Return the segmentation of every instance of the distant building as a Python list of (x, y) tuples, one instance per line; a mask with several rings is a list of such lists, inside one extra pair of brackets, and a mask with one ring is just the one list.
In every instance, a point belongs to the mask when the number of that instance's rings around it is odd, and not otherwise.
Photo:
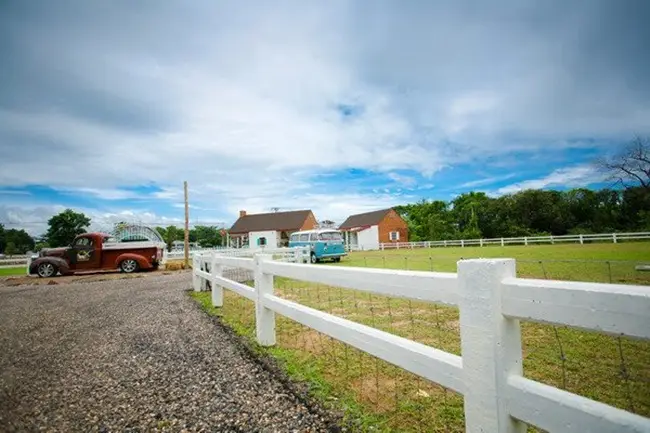
[(305, 210), (256, 214), (247, 214), (246, 211), (242, 210), (238, 219), (233, 225), (229, 231), (229, 246), (237, 248), (249, 246), (253, 247), (266, 246), (275, 248), (287, 246), (291, 233), (298, 231), (316, 228), (318, 224), (316, 218), (311, 210)]
[(350, 216), (339, 226), (339, 230), (344, 233), (344, 239), (347, 246), (364, 250), (378, 250), (380, 243), (387, 243), (408, 242), (408, 226), (406, 222), (394, 209), (384, 209)]

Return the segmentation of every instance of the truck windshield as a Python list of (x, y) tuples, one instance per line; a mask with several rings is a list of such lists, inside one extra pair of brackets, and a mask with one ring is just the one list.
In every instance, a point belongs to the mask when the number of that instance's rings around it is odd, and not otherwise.
[(319, 234), (319, 238), (320, 240), (333, 241), (341, 241), (342, 239), (341, 233), (337, 232), (325, 232)]

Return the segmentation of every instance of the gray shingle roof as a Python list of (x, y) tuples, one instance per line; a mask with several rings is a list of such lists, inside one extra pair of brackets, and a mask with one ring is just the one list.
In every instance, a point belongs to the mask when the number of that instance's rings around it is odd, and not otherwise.
[(359, 227), (377, 225), (381, 222), (386, 215), (391, 209), (385, 209), (355, 215), (349, 216), (339, 227), (339, 229), (344, 230)]

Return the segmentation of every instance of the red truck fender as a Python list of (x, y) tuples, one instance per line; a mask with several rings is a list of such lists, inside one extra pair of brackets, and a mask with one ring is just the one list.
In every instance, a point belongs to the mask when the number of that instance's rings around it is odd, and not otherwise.
[(50, 263), (54, 265), (62, 275), (70, 273), (69, 265), (67, 261), (59, 257), (54, 257), (46, 256), (44, 257), (39, 257), (33, 260), (30, 265), (29, 270), (29, 274), (36, 274), (39, 265), (43, 263)]
[(118, 256), (115, 261), (115, 268), (119, 268), (121, 262), (128, 259), (132, 259), (136, 261), (141, 269), (148, 269), (152, 267), (151, 261), (139, 254), (131, 253), (125, 253)]

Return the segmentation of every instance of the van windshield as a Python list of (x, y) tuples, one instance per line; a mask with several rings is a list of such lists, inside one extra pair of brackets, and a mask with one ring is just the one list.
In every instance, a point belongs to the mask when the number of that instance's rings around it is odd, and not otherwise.
[(319, 234), (319, 238), (320, 240), (333, 241), (341, 241), (342, 239), (341, 233), (337, 232), (325, 232)]

